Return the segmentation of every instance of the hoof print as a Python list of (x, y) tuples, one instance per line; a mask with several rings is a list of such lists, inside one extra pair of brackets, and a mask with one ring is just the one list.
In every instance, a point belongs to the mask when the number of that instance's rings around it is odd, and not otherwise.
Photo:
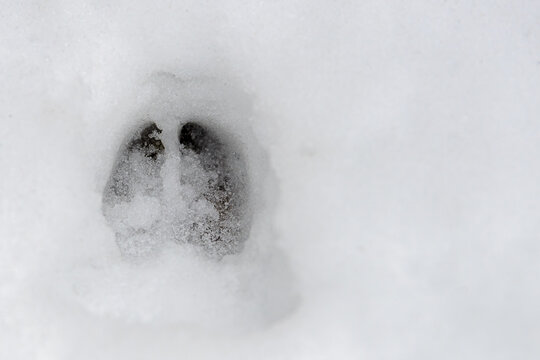
[(160, 139), (161, 130), (153, 122), (142, 127), (131, 136), (121, 148), (104, 193), (103, 206), (104, 215), (115, 232), (117, 243), (123, 255), (130, 257), (139, 257), (153, 252), (156, 248), (158, 242), (155, 234), (158, 230), (160, 211), (160, 198), (163, 186), (160, 171), (164, 161), (165, 148)]
[[(245, 166), (239, 155), (212, 131), (196, 122), (188, 122), (181, 127), (179, 134), (180, 149), (184, 171), (181, 176), (181, 184), (198, 190), (191, 202), (193, 207), (207, 209), (198, 213), (191, 223), (188, 238), (189, 242), (200, 246), (209, 252), (219, 256), (238, 252), (248, 235), (247, 202), (247, 178)], [(190, 168), (197, 168), (191, 172)]]
[[(146, 124), (133, 133), (122, 146), (104, 192), (103, 201), (103, 212), (108, 222), (115, 232), (118, 245), (124, 256), (137, 258), (156, 252), (164, 242), (188, 243), (203, 250), (208, 256), (217, 258), (240, 252), (249, 232), (250, 224), (248, 205), (248, 185), (246, 167), (241, 157), (231, 144), (208, 128), (196, 122), (187, 122), (180, 126), (177, 136), (177, 146), (165, 148), (161, 138), (162, 131), (155, 122)], [(170, 191), (171, 184), (178, 184), (178, 191)], [(161, 171), (173, 167), (179, 171)]]

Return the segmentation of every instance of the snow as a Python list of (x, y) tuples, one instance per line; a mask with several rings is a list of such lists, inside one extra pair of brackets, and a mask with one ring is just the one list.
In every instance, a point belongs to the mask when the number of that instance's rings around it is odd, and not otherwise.
[[(540, 6), (534, 1), (419, 1), (415, 3), (394, 1), (121, 1), (113, 3), (76, 1), (22, 2), (6, 0), (0, 18), (0, 102), (2, 110), (0, 144), (0, 358), (11, 359), (497, 359), (537, 359), (540, 355), (540, 246), (538, 241), (540, 205), (540, 122)], [(222, 139), (245, 156), (250, 198), (250, 233), (241, 252), (215, 259), (196, 246), (170, 240), (169, 227), (157, 234), (141, 232), (130, 238), (128, 248), (140, 251), (135, 258), (125, 257), (116, 235), (123, 226), (145, 230), (157, 223), (170, 224), (185, 216), (189, 204), (197, 215), (212, 210), (194, 200), (202, 185), (187, 189), (175, 180), (192, 171), (194, 179), (206, 179), (200, 168), (178, 165), (191, 159), (168, 153), (159, 172), (165, 193), (160, 197), (137, 194), (130, 202), (104, 206), (105, 190), (121, 150), (133, 132), (150, 119), (162, 126), (164, 148), (172, 148), (179, 122), (195, 117), (220, 134)]]

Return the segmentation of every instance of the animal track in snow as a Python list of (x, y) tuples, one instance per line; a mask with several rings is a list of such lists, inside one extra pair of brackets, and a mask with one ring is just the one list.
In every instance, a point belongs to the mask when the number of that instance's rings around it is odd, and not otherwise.
[[(246, 206), (248, 200), (246, 168), (242, 156), (223, 139), (216, 130), (199, 124), (197, 120), (178, 121), (177, 134), (170, 134), (170, 128), (165, 132), (154, 122), (146, 123), (131, 135), (122, 147), (104, 193), (104, 214), (116, 234), (117, 243), (123, 255), (129, 257), (147, 256), (160, 250), (163, 242), (189, 243), (201, 249), (208, 255), (219, 258), (225, 255), (239, 253), (250, 229), (250, 220)], [(164, 137), (174, 140), (167, 143), (162, 141)]]

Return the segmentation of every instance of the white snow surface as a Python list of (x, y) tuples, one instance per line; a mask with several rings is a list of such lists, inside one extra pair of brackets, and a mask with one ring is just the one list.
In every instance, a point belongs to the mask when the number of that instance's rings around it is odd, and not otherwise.
[[(0, 359), (540, 359), (540, 58), (540, 2), (532, 0), (495, 1), (321, 1), (317, 0), (263, 1), (4, 1), (0, 15), (0, 336)], [(246, 155), (254, 201), (252, 230), (243, 252), (219, 260), (207, 258), (191, 247), (168, 242), (159, 254), (133, 262), (122, 257), (102, 210), (103, 193), (119, 150), (127, 135), (148, 116), (176, 127), (177, 116), (201, 115), (235, 142)], [(152, 199), (139, 198), (125, 220), (142, 227), (161, 215)]]

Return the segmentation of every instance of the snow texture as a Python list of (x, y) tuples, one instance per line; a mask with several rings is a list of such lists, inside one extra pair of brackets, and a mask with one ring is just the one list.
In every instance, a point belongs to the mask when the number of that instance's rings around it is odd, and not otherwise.
[[(540, 56), (540, 4), (536, 1), (304, 1), (66, 1), (28, 2), (4, 0), (0, 17), (0, 200), (0, 359), (540, 359)], [(182, 127), (194, 122), (207, 132), (210, 150), (197, 152), (181, 134)]]

